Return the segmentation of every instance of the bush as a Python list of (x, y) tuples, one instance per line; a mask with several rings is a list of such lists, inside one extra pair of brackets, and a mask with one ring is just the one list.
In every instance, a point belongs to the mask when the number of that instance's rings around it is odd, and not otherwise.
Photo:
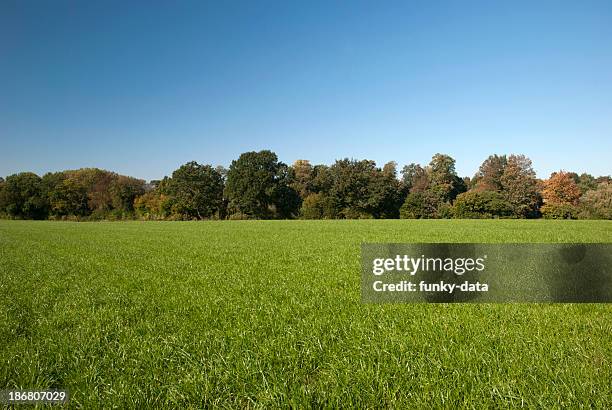
[(426, 219), (437, 218), (438, 216), (437, 210), (441, 202), (439, 200), (436, 196), (428, 192), (414, 192), (409, 194), (400, 209), (400, 219)]
[(541, 211), (543, 218), (548, 219), (577, 219), (579, 213), (579, 209), (575, 206), (565, 203), (549, 203), (541, 206)]
[(443, 202), (438, 205), (436, 213), (436, 217), (442, 219), (449, 219), (453, 218), (454, 213), (453, 212), (453, 208), (450, 204), (446, 202)]
[(456, 218), (477, 219), (484, 219), (510, 217), (513, 213), (512, 205), (502, 197), (499, 193), (491, 191), (469, 191), (458, 195), (453, 207), (453, 213)]
[(323, 199), (321, 194), (314, 193), (309, 195), (303, 200), (302, 205), (300, 211), (300, 217), (303, 219), (322, 219), (324, 214), (324, 204)]
[(162, 220), (170, 216), (173, 204), (171, 198), (156, 191), (152, 191), (135, 198), (134, 203), (134, 208), (137, 216), (146, 220)]
[(246, 220), (257, 219), (253, 217), (243, 213), (237, 212), (230, 215), (229, 215), (228, 219), (231, 220)]
[(350, 208), (344, 208), (340, 213), (344, 218), (345, 219), (374, 219), (373, 215), (365, 211), (360, 209)]

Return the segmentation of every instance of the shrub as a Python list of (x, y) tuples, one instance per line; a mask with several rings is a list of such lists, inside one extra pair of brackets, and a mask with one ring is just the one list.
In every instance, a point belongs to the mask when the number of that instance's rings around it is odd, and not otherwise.
[(345, 218), (343, 219), (374, 219), (373, 215), (365, 211), (360, 209), (350, 208), (346, 208), (342, 210), (340, 214)]
[(575, 206), (565, 203), (547, 203), (541, 207), (541, 211), (542, 215), (545, 219), (577, 219), (579, 213), (579, 209)]
[(137, 216), (143, 219), (150, 220), (159, 220), (167, 218), (171, 214), (172, 204), (171, 198), (156, 191), (152, 191), (134, 199), (134, 208)]
[(237, 212), (230, 215), (229, 215), (228, 219), (231, 220), (244, 220), (257, 219), (253, 217), (243, 213)]
[(414, 192), (409, 194), (400, 209), (400, 219), (429, 219), (438, 217), (437, 210), (441, 202), (437, 197), (429, 192)]
[(436, 213), (436, 217), (442, 219), (449, 219), (453, 218), (454, 213), (453, 212), (453, 208), (450, 204), (446, 202), (443, 202), (438, 205)]
[(308, 195), (303, 201), (300, 211), (300, 217), (303, 219), (322, 219), (324, 215), (324, 202), (321, 194), (316, 193)]
[(503, 197), (500, 193), (489, 191), (470, 191), (461, 194), (457, 197), (453, 207), (453, 213), (456, 218), (477, 219), (482, 219), (506, 217), (510, 217), (513, 213), (512, 205), (507, 201)]

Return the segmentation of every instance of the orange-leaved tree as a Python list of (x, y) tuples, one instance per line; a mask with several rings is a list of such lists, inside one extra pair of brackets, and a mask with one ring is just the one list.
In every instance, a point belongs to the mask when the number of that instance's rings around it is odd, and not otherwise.
[(581, 194), (581, 192), (574, 179), (569, 172), (560, 171), (553, 173), (549, 179), (544, 182), (544, 188), (542, 192), (543, 199), (546, 204), (566, 204), (577, 205)]

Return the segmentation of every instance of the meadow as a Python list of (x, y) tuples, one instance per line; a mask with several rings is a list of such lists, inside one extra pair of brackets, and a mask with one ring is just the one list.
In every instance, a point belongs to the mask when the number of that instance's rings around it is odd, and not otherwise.
[(71, 391), (71, 407), (163, 408), (242, 407), (394, 407), (398, 408), (467, 407), (583, 407), (612, 408), (612, 305), (602, 304), (361, 304), (360, 299), (360, 243), (365, 242), (612, 242), (612, 221), (483, 220), (341, 220), (335, 221), (108, 222), (95, 223), (0, 221), (0, 388), (64, 388)]

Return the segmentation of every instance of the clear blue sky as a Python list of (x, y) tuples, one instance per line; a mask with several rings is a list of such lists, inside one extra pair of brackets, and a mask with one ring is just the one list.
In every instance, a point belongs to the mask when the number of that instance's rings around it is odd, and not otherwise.
[(270, 148), (287, 164), (299, 158), (327, 164), (344, 157), (374, 159), (380, 166), (387, 161), (427, 163), (436, 151), (453, 155), (460, 175), (472, 175), (485, 157), (492, 153), (523, 153), (531, 158), (540, 178), (558, 169), (605, 174), (612, 173), (612, 2), (566, 1), (465, 1), (339, 2), (287, 1), (212, 2), (54, 1), (4, 0), (0, 2), (0, 176), (27, 170), (39, 172), (95, 166), (146, 179), (163, 177), (188, 160), (226, 166), (242, 152)]

